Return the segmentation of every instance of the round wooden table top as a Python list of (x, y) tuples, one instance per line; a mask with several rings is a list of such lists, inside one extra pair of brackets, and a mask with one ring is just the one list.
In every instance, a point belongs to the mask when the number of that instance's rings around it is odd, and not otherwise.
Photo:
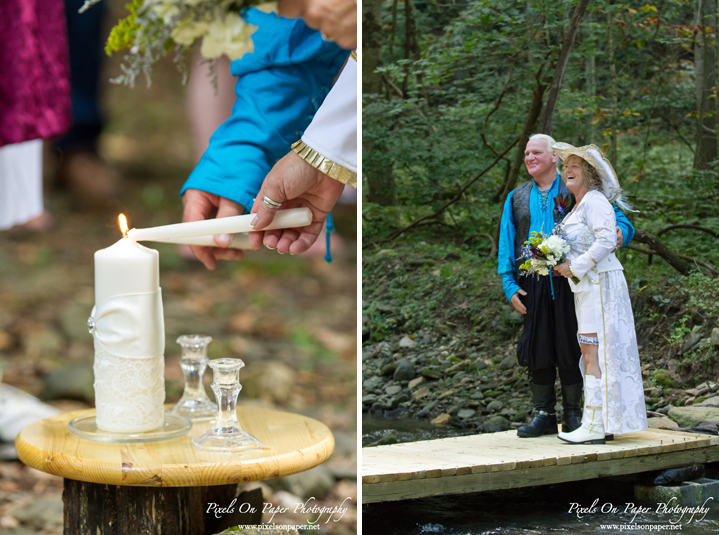
[(301, 415), (261, 408), (237, 407), (238, 418), (244, 429), (258, 438), (264, 444), (262, 448), (234, 454), (199, 452), (190, 441), (210, 428), (212, 422), (195, 424), (188, 434), (177, 438), (152, 442), (120, 443), (108, 443), (78, 438), (69, 432), (67, 425), (74, 418), (94, 412), (94, 409), (68, 412), (33, 423), (22, 430), (15, 443), (18, 455), (25, 464), (41, 471), (79, 481), (125, 486), (174, 487), (220, 485), (272, 479), (302, 472), (318, 465), (328, 459), (334, 448), (334, 437), (325, 425), (313, 419)]

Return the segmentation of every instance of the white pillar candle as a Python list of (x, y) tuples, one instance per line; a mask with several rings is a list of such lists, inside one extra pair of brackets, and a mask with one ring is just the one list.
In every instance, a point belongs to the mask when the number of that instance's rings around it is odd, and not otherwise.
[[(162, 427), (164, 419), (164, 360), (163, 349), (146, 350), (160, 354), (143, 354), (142, 347), (165, 348), (161, 344), (145, 343), (147, 339), (164, 339), (161, 300), (158, 306), (143, 306), (144, 303), (156, 303), (159, 298), (159, 253), (155, 250), (147, 248), (124, 236), (116, 244), (95, 253), (95, 290), (97, 331), (95, 335), (95, 367), (96, 426), (104, 431), (128, 433), (148, 431)], [(121, 314), (105, 317), (102, 330), (99, 317), (107, 311), (121, 310)], [(143, 332), (141, 328), (127, 328), (133, 326), (152, 326), (149, 332)], [(110, 342), (106, 345), (101, 343), (102, 335)]]
[(159, 289), (159, 254), (157, 250), (148, 248), (128, 238), (124, 237), (108, 248), (100, 250), (94, 253), (95, 267), (95, 300), (97, 304), (101, 303), (112, 297), (124, 294), (153, 292)]
[[(169, 241), (176, 238), (194, 237), (206, 235), (225, 234), (233, 234), (253, 231), (252, 222), (256, 214), (245, 215), (168, 225), (144, 229), (131, 229), (128, 233), (128, 237), (135, 241)], [(309, 208), (295, 208), (286, 210), (279, 210), (271, 224), (263, 230), (270, 230), (308, 226), (312, 221), (312, 214)]]

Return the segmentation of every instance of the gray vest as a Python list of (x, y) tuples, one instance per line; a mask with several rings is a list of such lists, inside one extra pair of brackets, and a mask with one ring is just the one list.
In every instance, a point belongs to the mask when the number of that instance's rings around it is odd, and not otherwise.
[[(515, 263), (518, 269), (525, 259), (521, 255), (521, 251), (522, 247), (529, 236), (529, 230), (531, 222), (531, 217), (529, 205), (530, 194), (534, 181), (531, 180), (515, 188), (512, 200), (512, 211), (516, 233), (514, 243)], [(558, 187), (558, 195), (570, 195), (572, 205), (574, 201), (573, 194), (569, 191), (564, 182), (560, 179)], [(553, 216), (555, 224), (560, 222), (565, 217), (557, 211), (555, 206), (553, 209)]]

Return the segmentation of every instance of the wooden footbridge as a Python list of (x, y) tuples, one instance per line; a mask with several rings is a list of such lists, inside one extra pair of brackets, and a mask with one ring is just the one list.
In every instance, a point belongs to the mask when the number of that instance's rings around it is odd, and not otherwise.
[(529, 439), (518, 438), (515, 431), (457, 437), (368, 448), (362, 449), (362, 502), (368, 503), (543, 485), (636, 473), (719, 461), (719, 437), (653, 429), (644, 432), (622, 435), (604, 445), (574, 445), (562, 442), (555, 435)]

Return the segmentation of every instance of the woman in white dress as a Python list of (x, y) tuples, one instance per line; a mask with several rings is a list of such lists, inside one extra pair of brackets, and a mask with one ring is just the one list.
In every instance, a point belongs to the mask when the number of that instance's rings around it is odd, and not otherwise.
[[(574, 294), (582, 358), (579, 364), (585, 379), (584, 386), (585, 407), (581, 427), (570, 433), (558, 433), (560, 439), (573, 444), (605, 444), (605, 434), (621, 434), (647, 430), (647, 423), (643, 387), (632, 309), (622, 265), (614, 253), (616, 246), (615, 214), (610, 203), (623, 204), (618, 180), (612, 166), (596, 146), (575, 147), (566, 143), (557, 143), (552, 147), (563, 163), (562, 176), (576, 200), (575, 208), (564, 218), (563, 227), (571, 250), (564, 263), (554, 268), (555, 272), (570, 279), (570, 286)], [(571, 281), (572, 276), (579, 279), (578, 285)]]

